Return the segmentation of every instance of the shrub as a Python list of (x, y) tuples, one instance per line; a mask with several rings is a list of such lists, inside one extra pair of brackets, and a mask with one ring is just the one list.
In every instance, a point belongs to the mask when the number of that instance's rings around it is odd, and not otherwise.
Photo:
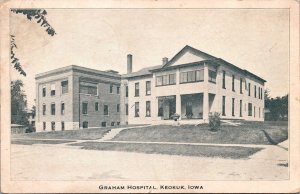
[(220, 113), (216, 112), (212, 112), (214, 113), (210, 113), (209, 116), (209, 126), (211, 131), (215, 131), (219, 130), (221, 123), (220, 117)]

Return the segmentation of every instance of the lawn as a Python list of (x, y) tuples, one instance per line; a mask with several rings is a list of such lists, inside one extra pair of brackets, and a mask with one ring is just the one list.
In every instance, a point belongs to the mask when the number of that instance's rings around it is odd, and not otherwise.
[(35, 133), (15, 134), (11, 137), (16, 138), (27, 138), (46, 139), (65, 139), (84, 140), (93, 140), (102, 138), (111, 128), (118, 128), (116, 127), (107, 127), (105, 128), (99, 128), (85, 129), (75, 130), (57, 131), (41, 132)]
[(75, 141), (59, 140), (42, 140), (36, 139), (38, 140), (27, 140), (21, 139), (23, 140), (12, 140), (11, 143), (14, 144), (28, 145), (39, 144), (55, 144), (70, 143)]
[(288, 130), (287, 122), (250, 122), (242, 121), (243, 124), (239, 126), (222, 125), (220, 130), (216, 132), (211, 132), (207, 124), (197, 125), (199, 126), (191, 125), (184, 125), (178, 126), (166, 125), (162, 125), (152, 126), (140, 128), (126, 129), (120, 132), (113, 140), (120, 141), (133, 141), (156, 142), (188, 142), (193, 143), (238, 144), (262, 144), (266, 145), (271, 144), (277, 144), (287, 139), (288, 137)]
[(94, 150), (109, 151), (117, 151), (130, 152), (151, 154), (155, 154), (178, 155), (184, 156), (207, 157), (217, 157), (221, 158), (242, 159), (248, 159), (252, 155), (257, 152), (263, 148), (255, 148), (237, 147), (239, 146), (234, 147), (228, 146), (224, 147), (220, 146), (209, 146), (187, 145), (178, 145), (172, 144), (174, 145), (162, 144), (148, 144), (122, 143), (112, 142), (114, 143), (100, 142), (84, 142), (82, 143), (75, 143), (70, 145), (77, 146), (84, 146), (80, 149)]

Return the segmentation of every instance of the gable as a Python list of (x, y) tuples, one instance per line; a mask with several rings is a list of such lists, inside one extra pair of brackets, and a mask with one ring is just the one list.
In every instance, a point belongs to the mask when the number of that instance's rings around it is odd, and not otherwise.
[(196, 62), (206, 60), (210, 59), (209, 58), (203, 55), (196, 53), (191, 52), (193, 51), (186, 51), (182, 53), (180, 57), (179, 55), (177, 59), (176, 59), (170, 64), (167, 66), (174, 66), (184, 64)]

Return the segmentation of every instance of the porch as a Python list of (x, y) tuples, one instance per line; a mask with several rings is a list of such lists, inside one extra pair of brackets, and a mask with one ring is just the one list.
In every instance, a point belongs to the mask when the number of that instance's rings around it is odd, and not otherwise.
[(215, 101), (215, 94), (207, 93), (195, 93), (191, 94), (173, 95), (167, 96), (163, 96), (157, 97), (158, 112), (157, 114), (159, 119), (159, 123), (163, 124), (172, 123), (167, 121), (173, 121), (173, 116), (175, 113), (180, 115), (181, 123), (186, 124), (203, 123), (203, 120), (208, 120), (208, 115), (215, 107), (216, 102)]

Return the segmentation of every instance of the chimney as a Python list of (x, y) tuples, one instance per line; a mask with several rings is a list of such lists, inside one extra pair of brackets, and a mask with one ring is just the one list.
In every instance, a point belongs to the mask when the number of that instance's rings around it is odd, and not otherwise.
[(166, 57), (165, 56), (162, 60), (163, 65), (167, 64), (168, 62), (168, 58)]
[(132, 73), (132, 56), (133, 55), (129, 54), (127, 56), (127, 73)]

